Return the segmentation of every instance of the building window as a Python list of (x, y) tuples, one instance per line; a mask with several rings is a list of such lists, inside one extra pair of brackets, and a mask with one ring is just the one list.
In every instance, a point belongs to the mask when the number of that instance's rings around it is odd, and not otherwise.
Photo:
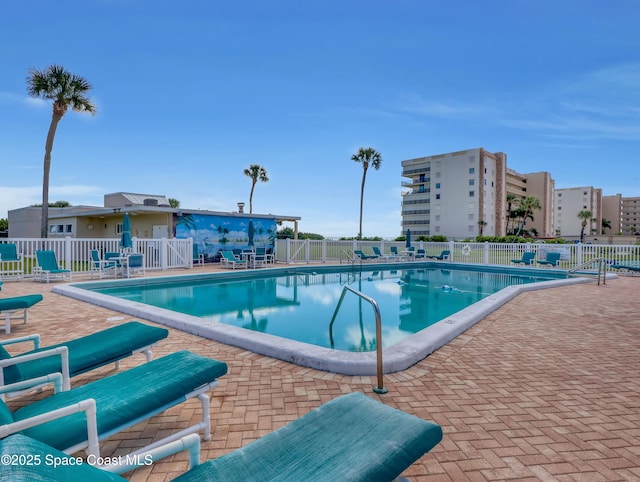
[(435, 189), (440, 189), (441, 185), (440, 183), (436, 183), (435, 187), (437, 188)]
[(473, 221), (475, 219), (475, 215), (473, 214), (468, 214), (468, 220)]
[(425, 191), (425, 187), (424, 185), (420, 185), (418, 191), (419, 193), (423, 193), (427, 191)]
[(469, 197), (474, 197), (475, 195), (475, 191), (469, 191)]
[(440, 221), (440, 215), (436, 215), (435, 217), (435, 221)]
[(419, 182), (425, 182), (425, 174), (421, 174), (419, 178)]
[(122, 223), (118, 223), (117, 225), (116, 223), (116, 235), (121, 235), (122, 233)]
[(474, 179), (470, 179), (469, 181), (469, 185), (472, 186), (475, 184), (475, 180)]
[(440, 198), (440, 194), (436, 194), (436, 199), (439, 200)]
[(475, 168), (473, 167), (471, 168), (469, 168), (469, 174), (474, 174), (475, 170)]

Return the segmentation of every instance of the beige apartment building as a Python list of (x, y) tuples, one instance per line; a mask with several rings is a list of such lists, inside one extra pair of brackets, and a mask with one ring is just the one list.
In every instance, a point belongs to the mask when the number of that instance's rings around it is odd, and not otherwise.
[[(554, 237), (554, 198), (555, 182), (551, 177), (550, 173), (546, 172), (542, 172), (522, 174), (507, 168), (506, 194), (513, 194), (519, 198), (530, 196), (538, 198), (542, 209), (532, 212), (533, 220), (527, 218), (525, 228), (530, 229), (534, 228), (537, 233), (538, 237)], [(505, 214), (506, 216), (507, 206), (505, 206)]]
[(612, 235), (620, 233), (626, 234), (622, 230), (621, 226), (622, 218), (622, 197), (620, 193), (612, 196), (603, 196), (602, 201), (602, 220), (607, 220), (611, 227), (609, 228), (604, 228), (600, 230), (599, 234)]
[(621, 197), (621, 225), (620, 230), (623, 234), (638, 235), (640, 232), (640, 197)]
[(582, 221), (577, 215), (582, 211), (590, 211), (592, 214), (591, 220), (587, 220), (587, 225), (584, 230), (584, 235), (600, 234), (603, 214), (602, 213), (602, 189), (591, 187), (577, 187), (571, 188), (555, 189), (555, 233), (557, 236), (568, 237), (580, 236), (582, 228)]
[(488, 235), (502, 235), (506, 228), (505, 198), (507, 177), (506, 168), (507, 155), (501, 152), (493, 153), (480, 148), (418, 158), (402, 161), (402, 176), (410, 180), (402, 182), (402, 186), (409, 189), (402, 192), (402, 228), (403, 234), (409, 228), (414, 236), (425, 236), (444, 235), (451, 239), (460, 239), (473, 238), (481, 234)]

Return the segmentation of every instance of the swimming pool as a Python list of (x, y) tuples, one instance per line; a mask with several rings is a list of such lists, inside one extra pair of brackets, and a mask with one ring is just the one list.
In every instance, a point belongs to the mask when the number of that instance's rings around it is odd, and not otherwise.
[(348, 293), (330, 330), (330, 323), (344, 286), (348, 285), (375, 299), (380, 307), (382, 318), (385, 373), (402, 370), (423, 358), (524, 289), (534, 289), (577, 281), (561, 279), (565, 274), (554, 270), (512, 269), (444, 263), (414, 263), (365, 265), (360, 268), (315, 266), (276, 268), (265, 270), (124, 280), (57, 286), (54, 291), (209, 338), (266, 355), (323, 370), (354, 375), (375, 373), (375, 322), (372, 307), (355, 295)]

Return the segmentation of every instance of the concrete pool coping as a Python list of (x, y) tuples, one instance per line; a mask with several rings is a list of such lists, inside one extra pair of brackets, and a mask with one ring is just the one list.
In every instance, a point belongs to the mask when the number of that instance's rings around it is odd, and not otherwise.
[[(270, 267), (257, 271), (242, 270), (236, 273), (226, 272), (106, 281), (87, 282), (56, 286), (51, 291), (79, 300), (168, 326), (191, 334), (248, 350), (252, 352), (303, 366), (338, 374), (367, 376), (376, 374), (376, 352), (351, 352), (326, 348), (245, 329), (176, 312), (91, 291), (89, 287), (102, 286), (120, 286), (128, 284), (154, 284), (176, 281), (214, 279), (233, 279), (252, 278), (256, 275), (300, 274), (319, 273), (340, 268), (340, 265)], [(392, 373), (404, 370), (422, 360), (522, 292), (552, 288), (571, 284), (593, 282), (592, 278), (577, 277), (509, 286), (389, 347), (383, 349), (383, 361), (384, 373)], [(494, 271), (518, 274), (556, 274), (565, 272), (531, 268), (511, 268), (503, 266), (428, 262), (424, 263), (412, 262), (399, 264), (385, 263), (381, 264), (369, 263), (363, 265), (362, 269), (413, 269), (424, 267), (470, 269), (476, 271)]]

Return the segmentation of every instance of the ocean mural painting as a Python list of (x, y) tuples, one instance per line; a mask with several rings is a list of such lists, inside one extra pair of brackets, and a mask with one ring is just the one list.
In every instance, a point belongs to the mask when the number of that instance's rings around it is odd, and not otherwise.
[(275, 218), (253, 218), (246, 216), (229, 216), (192, 213), (180, 215), (174, 214), (175, 237), (184, 239), (192, 237), (199, 254), (204, 254), (206, 259), (212, 260), (219, 258), (221, 250), (243, 250), (258, 247), (263, 247), (273, 250), (276, 237), (277, 223)]

